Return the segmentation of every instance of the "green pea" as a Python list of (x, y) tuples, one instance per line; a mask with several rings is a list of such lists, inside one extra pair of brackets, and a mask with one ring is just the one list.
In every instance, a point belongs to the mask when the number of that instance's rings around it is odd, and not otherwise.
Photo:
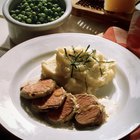
[(21, 14), (19, 14), (18, 17), (22, 18), (24, 16)]
[(47, 19), (50, 23), (51, 20), (51, 17), (49, 16), (48, 15)]
[(44, 7), (47, 7), (48, 4), (46, 3), (44, 3)]
[(34, 6), (33, 2), (32, 4), (31, 2), (30, 7), (33, 8)]
[(54, 18), (56, 19), (55, 20), (59, 19), (61, 17), (58, 16)]
[(24, 8), (28, 6), (28, 5), (27, 1), (25, 4), (24, 2), (24, 6), (23, 4)]
[(24, 22), (27, 18), (28, 17), (24, 15), (22, 18), (23, 21), (24, 19)]
[(53, 14), (53, 11), (50, 9), (48, 9), (48, 14), (51, 15)]
[(22, 21), (22, 18), (20, 17), (18, 17), (18, 21)]
[(52, 6), (53, 6), (51, 2), (48, 2), (47, 7), (48, 8), (52, 8)]
[(40, 22), (44, 22), (45, 19), (42, 17), (40, 17), (39, 20)]
[(44, 10), (45, 15), (46, 14), (48, 14), (48, 9), (46, 7)]
[(58, 12), (60, 12), (62, 10), (61, 7), (57, 7), (56, 10)]
[(52, 11), (55, 12), (56, 10), (55, 6), (54, 8), (53, 6)]
[(40, 16), (44, 18), (46, 17), (45, 13), (40, 13)]
[(15, 9), (15, 13), (19, 13), (21, 11), (17, 9), (16, 11)]
[(26, 22), (30, 24), (32, 21), (29, 17), (27, 20), (26, 18)]
[(43, 0), (42, 3), (44, 6), (47, 2), (47, 0)]
[(31, 15), (31, 12), (26, 12), (27, 17), (28, 16)]
[(35, 16), (36, 16), (36, 12), (32, 12), (32, 15)]
[(60, 14), (63, 15), (64, 13), (64, 11), (61, 11)]
[(42, 7), (42, 3), (41, 2), (38, 4), (38, 8), (41, 8)]
[(29, 12), (33, 10), (30, 8), (25, 9), (26, 12)]
[(36, 11), (38, 11), (38, 7), (36, 6), (34, 6), (33, 10)]
[(54, 5), (52, 6), (56, 8), (60, 6), (58, 4), (54, 4)]
[(16, 17), (16, 14), (14, 14), (10, 15), (14, 18)]
[(50, 20), (51, 22), (55, 20), (56, 19), (52, 18)]
[(12, 11), (11, 9), (10, 14), (15, 14), (16, 13), (13, 9)]
[(54, 14), (55, 18), (56, 17), (59, 15), (56, 11)]
[(27, 13), (25, 11), (21, 11), (21, 14), (24, 15)]
[(15, 16), (14, 19), (18, 20), (18, 16)]

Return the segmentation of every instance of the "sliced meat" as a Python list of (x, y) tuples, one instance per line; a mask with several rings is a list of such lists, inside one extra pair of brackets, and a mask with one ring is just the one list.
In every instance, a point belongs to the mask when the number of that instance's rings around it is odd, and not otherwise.
[(79, 105), (79, 110), (81, 110), (81, 109), (89, 106), (90, 105), (97, 105), (98, 103), (97, 99), (94, 95), (90, 95), (86, 93), (81, 93), (83, 94), (77, 94), (75, 95), (77, 102), (78, 107)]
[(50, 110), (47, 114), (47, 115), (49, 122), (54, 124), (63, 123), (70, 120), (73, 116), (75, 112), (76, 108), (75, 98), (72, 94), (68, 94), (67, 92), (67, 96), (65, 101), (63, 105), (59, 108), (54, 110)]
[(76, 96), (77, 106), (78, 104), (78, 109), (75, 116), (76, 124), (78, 127), (82, 126), (86, 128), (86, 126), (88, 127), (90, 126), (99, 125), (104, 122), (105, 116), (104, 106), (100, 104), (97, 100), (97, 99), (94, 95), (84, 94), (77, 94)]
[(103, 106), (99, 105), (92, 105), (88, 106), (88, 107), (81, 110), (80, 112), (76, 113), (75, 118), (78, 125), (79, 126), (90, 126), (99, 125), (103, 123), (104, 121), (104, 115), (105, 115), (104, 113)]
[(56, 89), (51, 95), (41, 98), (33, 100), (32, 105), (32, 109), (36, 111), (42, 111), (40, 112), (45, 111), (46, 111), (51, 108), (56, 108), (60, 107), (63, 103), (65, 99), (66, 95), (66, 91), (61, 87), (61, 88)]
[(21, 96), (27, 99), (33, 99), (41, 97), (43, 97), (52, 93), (56, 86), (56, 82), (51, 79), (46, 79), (48, 80), (41, 80), (37, 82), (32, 84), (28, 84), (23, 87), (22, 87), (20, 92)]

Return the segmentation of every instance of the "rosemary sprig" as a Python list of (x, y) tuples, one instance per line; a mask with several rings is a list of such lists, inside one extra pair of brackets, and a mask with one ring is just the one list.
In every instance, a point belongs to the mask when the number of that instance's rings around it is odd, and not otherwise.
[(68, 54), (66, 48), (64, 48), (65, 56), (68, 57)]
[(99, 68), (101, 76), (102, 77), (103, 76), (103, 72), (101, 67)]
[(86, 53), (90, 47), (90, 45), (88, 45), (85, 51)]
[(79, 52), (78, 53), (72, 45), (72, 47), (73, 53), (69, 54), (71, 53), (68, 53), (66, 48), (64, 48), (65, 56), (69, 59), (71, 68), (71, 77), (73, 77), (74, 69), (76, 70), (76, 69), (80, 71), (80, 69), (79, 65), (83, 65), (85, 68), (86, 66), (88, 65), (86, 64), (91, 62), (90, 58), (92, 57), (99, 65), (99, 70), (101, 74), (102, 77), (103, 75), (103, 71), (101, 67), (101, 64), (104, 63), (114, 63), (114, 61), (101, 61), (96, 58), (96, 50), (92, 50), (92, 51), (91, 53), (87, 53), (89, 48), (90, 48), (90, 45), (88, 45), (86, 49), (84, 51), (82, 50)]
[(77, 67), (75, 63), (73, 63), (75, 62), (71, 63), (71, 77), (73, 77), (74, 68), (77, 69)]
[(114, 63), (116, 61), (97, 61), (100, 63)]
[(92, 61), (88, 59), (92, 56), (90, 55), (97, 52), (94, 50), (92, 50), (91, 54), (88, 54), (87, 52), (90, 47), (90, 45), (88, 45), (86, 49), (84, 50), (86, 51), (81, 50), (79, 53), (77, 52), (76, 51), (72, 45), (73, 54), (68, 54), (67, 50), (68, 49), (64, 48), (65, 56), (69, 59), (71, 68), (71, 74), (70, 74), (72, 78), (73, 76), (74, 69), (78, 69), (80, 71), (79, 67), (77, 67), (81, 64), (85, 66), (86, 66), (87, 62), (88, 63)]
[(72, 45), (73, 53), (76, 54), (76, 52), (73, 46)]

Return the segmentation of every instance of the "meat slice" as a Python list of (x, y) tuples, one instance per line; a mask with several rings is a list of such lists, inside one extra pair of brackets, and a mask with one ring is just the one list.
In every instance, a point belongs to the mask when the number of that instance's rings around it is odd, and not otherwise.
[(32, 105), (32, 109), (36, 111), (42, 111), (40, 112), (45, 111), (46, 111), (51, 108), (56, 108), (60, 107), (63, 103), (65, 99), (66, 95), (66, 91), (61, 87), (61, 88), (56, 89), (51, 95), (41, 98), (33, 100)]
[(99, 125), (103, 123), (105, 119), (105, 115), (104, 106), (100, 104), (97, 100), (97, 99), (94, 95), (84, 94), (78, 94), (76, 95), (77, 103), (78, 107), (79, 107), (77, 112), (76, 113), (75, 118), (76, 122), (76, 126), (84, 128), (96, 125)]
[(43, 97), (52, 93), (56, 86), (56, 82), (51, 79), (46, 79), (48, 80), (40, 80), (35, 83), (30, 84), (32, 83), (26, 85), (23, 87), (21, 87), (20, 93), (22, 97), (26, 98), (27, 99), (33, 99)]
[(63, 123), (70, 120), (70, 118), (71, 120), (75, 112), (76, 108), (75, 98), (72, 94), (68, 93), (67, 92), (67, 96), (66, 99), (64, 103), (60, 108), (53, 110), (53, 109), (48, 112), (47, 115), (49, 122), (54, 124)]
[(90, 126), (99, 125), (103, 123), (104, 119), (104, 115), (103, 106), (99, 105), (92, 105), (88, 106), (88, 107), (81, 110), (80, 112), (76, 113), (75, 117), (76, 121), (77, 122), (79, 126)]
[(97, 105), (98, 104), (98, 100), (94, 95), (86, 94), (88, 93), (84, 93), (80, 94), (77, 94), (75, 95), (77, 103), (79, 107), (79, 110), (81, 110), (81, 109), (89, 106), (90, 105)]

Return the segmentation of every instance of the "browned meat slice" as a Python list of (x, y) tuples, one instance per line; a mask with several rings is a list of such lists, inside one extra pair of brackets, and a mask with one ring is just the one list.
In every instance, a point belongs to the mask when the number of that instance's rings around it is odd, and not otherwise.
[(53, 110), (53, 109), (48, 112), (47, 115), (49, 122), (56, 124), (59, 123), (63, 123), (70, 120), (73, 116), (75, 112), (76, 107), (75, 98), (72, 94), (67, 93), (67, 95), (66, 99), (64, 103), (60, 108)]
[(75, 117), (76, 121), (77, 122), (79, 126), (90, 126), (99, 125), (103, 123), (104, 121), (105, 114), (104, 113), (103, 106), (99, 105), (92, 105), (88, 106), (88, 107), (81, 110), (80, 112), (76, 113)]
[(52, 79), (48, 79), (46, 80), (41, 80), (37, 82), (32, 84), (28, 84), (21, 88), (21, 93), (20, 91), (21, 96), (27, 99), (32, 99), (36, 98), (43, 97), (52, 93), (56, 86), (56, 85), (55, 81), (51, 80)]
[(90, 126), (99, 125), (104, 122), (105, 117), (104, 106), (100, 104), (97, 100), (97, 99), (94, 95), (84, 94), (77, 94), (76, 96), (78, 108), (78, 112), (77, 110), (75, 117), (76, 123), (78, 127), (81, 126), (85, 126), (83, 127), (88, 126), (86, 127)]
[(81, 110), (81, 109), (89, 106), (90, 105), (97, 105), (98, 103), (97, 98), (93, 95), (91, 95), (84, 93), (80, 94), (76, 94), (75, 96), (77, 100), (77, 103), (79, 107), (79, 110)]
[(61, 106), (64, 101), (64, 100), (66, 96), (66, 92), (62, 87), (57, 89), (50, 95), (42, 98), (41, 98), (33, 100), (32, 105), (33, 110), (38, 111), (45, 111), (50, 108), (57, 108)]

